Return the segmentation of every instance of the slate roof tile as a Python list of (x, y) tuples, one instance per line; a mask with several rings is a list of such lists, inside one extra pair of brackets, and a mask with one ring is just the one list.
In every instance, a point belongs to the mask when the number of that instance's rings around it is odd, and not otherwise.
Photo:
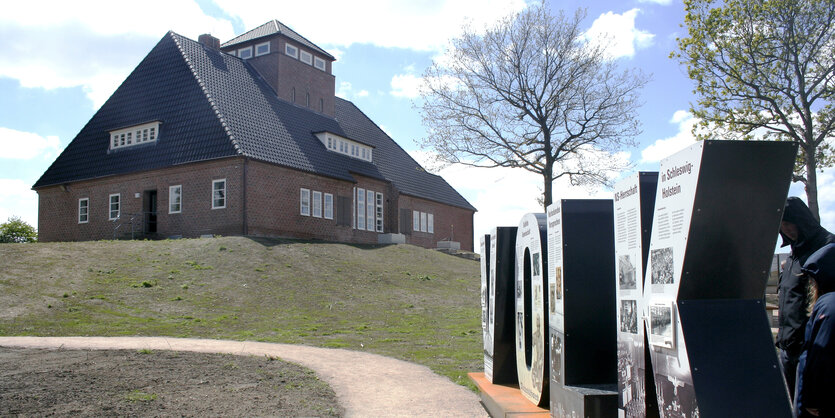
[[(269, 85), (248, 62), (169, 31), (79, 133), (33, 187), (39, 187), (238, 155), (299, 170), (349, 181), (357, 181), (351, 173), (391, 182), (402, 193), (459, 207), (476, 210), (441, 177), (426, 172), (397, 144), (351, 102), (336, 97), (336, 118), (280, 100)], [(131, 126), (155, 120), (161, 121), (158, 140), (154, 143), (129, 147), (108, 152), (109, 131), (122, 126)], [(327, 150), (313, 133), (326, 131), (374, 146), (372, 163)]]

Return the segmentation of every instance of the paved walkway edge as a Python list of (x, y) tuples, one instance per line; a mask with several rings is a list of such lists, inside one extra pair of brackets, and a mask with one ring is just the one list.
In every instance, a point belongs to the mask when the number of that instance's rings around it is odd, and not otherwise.
[(396, 416), (411, 417), (487, 417), (476, 394), (444, 377), (435, 374), (427, 367), (378, 355), (342, 349), (332, 349), (295, 345), (256, 342), (158, 337), (0, 337), (0, 346), (57, 349), (141, 349), (185, 351), (263, 356), (272, 356), (310, 368), (333, 388), (347, 417), (392, 417)]

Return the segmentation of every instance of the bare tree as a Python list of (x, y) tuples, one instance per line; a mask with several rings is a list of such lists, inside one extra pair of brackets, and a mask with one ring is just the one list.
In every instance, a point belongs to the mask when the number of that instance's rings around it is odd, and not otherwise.
[(620, 70), (616, 62), (608, 57), (603, 43), (587, 40), (580, 26), (586, 12), (580, 9), (568, 18), (562, 11), (554, 17), (542, 3), (519, 13), (503, 19), (481, 34), (467, 26), (460, 37), (452, 40), (450, 49), (426, 71), (424, 77), (422, 115), (428, 134), (422, 145), (435, 151), (442, 161), (480, 167), (519, 167), (542, 176), (544, 183), (543, 203), (546, 208), (552, 201), (552, 181), (567, 175), (572, 184), (609, 183), (612, 174), (629, 167), (628, 159), (614, 155), (625, 147), (635, 145), (634, 137), (640, 133), (640, 125), (636, 118), (639, 91), (649, 79), (637, 70)]
[(696, 83), (697, 104), (691, 105), (691, 112), (702, 121), (693, 131), (701, 139), (717, 136), (722, 138), (747, 140), (759, 138), (796, 141), (800, 144), (793, 180), (804, 183), (809, 207), (818, 219), (817, 169), (835, 164), (835, 156), (831, 141), (835, 132), (835, 109), (832, 102), (835, 97), (835, 0), (788, 0), (784, 1), (742, 0), (685, 0), (686, 24), (689, 36), (678, 40), (679, 50), (671, 55), (687, 66), (689, 75)]

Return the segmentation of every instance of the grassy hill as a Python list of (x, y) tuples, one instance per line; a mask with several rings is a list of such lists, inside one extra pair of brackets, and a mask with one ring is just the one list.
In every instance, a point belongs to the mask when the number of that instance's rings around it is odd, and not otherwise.
[(0, 244), (0, 335), (70, 336), (79, 335), (113, 336), (120, 335), (173, 336), (265, 341), (363, 350), (422, 364), (460, 384), (467, 384), (466, 373), (482, 369), (478, 263), (413, 246), (369, 246), (231, 237), (159, 241), (107, 241), (70, 243)]

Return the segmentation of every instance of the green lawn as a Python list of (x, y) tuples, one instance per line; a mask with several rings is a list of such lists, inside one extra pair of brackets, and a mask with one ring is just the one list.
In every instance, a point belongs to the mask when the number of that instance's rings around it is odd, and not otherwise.
[(482, 369), (478, 263), (414, 246), (369, 246), (233, 237), (158, 241), (108, 241), (69, 243), (0, 244), (0, 335), (71, 336), (147, 335), (265, 341), (367, 351), (422, 364), (460, 384), (470, 386), (465, 373)]

